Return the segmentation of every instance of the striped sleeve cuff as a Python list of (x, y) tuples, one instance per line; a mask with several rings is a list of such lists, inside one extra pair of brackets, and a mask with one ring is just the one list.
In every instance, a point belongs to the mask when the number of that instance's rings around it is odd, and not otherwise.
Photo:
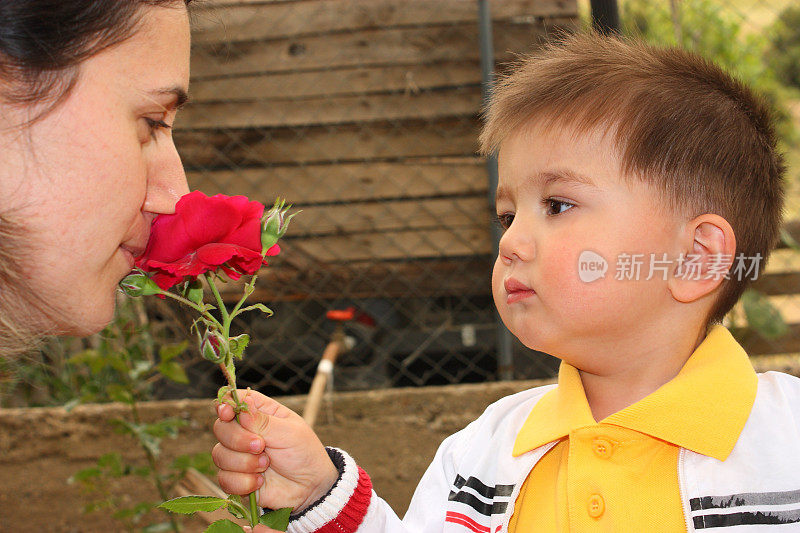
[(352, 457), (342, 450), (334, 448), (326, 448), (331, 459), (339, 471), (339, 478), (329, 492), (322, 498), (297, 515), (292, 517), (286, 533), (354, 533), (362, 522), (369, 506), (372, 493), (372, 483), (367, 473), (356, 464)]

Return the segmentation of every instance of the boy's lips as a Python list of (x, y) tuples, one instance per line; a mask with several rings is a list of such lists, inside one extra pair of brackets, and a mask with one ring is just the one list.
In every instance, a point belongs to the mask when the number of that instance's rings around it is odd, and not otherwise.
[(504, 285), (507, 295), (507, 303), (510, 304), (530, 297), (536, 294), (534, 290), (521, 282), (513, 278), (509, 278), (504, 281)]

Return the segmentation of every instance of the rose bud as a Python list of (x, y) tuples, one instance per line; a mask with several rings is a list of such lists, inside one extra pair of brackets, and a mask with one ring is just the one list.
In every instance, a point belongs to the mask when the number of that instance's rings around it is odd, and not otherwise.
[(291, 214), (287, 218), (286, 213), (291, 207), (291, 205), (285, 207), (285, 200), (278, 198), (272, 208), (262, 216), (261, 223), (262, 232), (261, 236), (262, 248), (265, 251), (270, 249), (288, 230), (289, 222), (297, 213)]
[(200, 343), (200, 352), (204, 358), (214, 363), (222, 363), (229, 351), (229, 344), (227, 339), (217, 331), (211, 330), (207, 330), (204, 335)]
[(133, 297), (153, 295), (161, 294), (163, 291), (152, 279), (145, 275), (140, 273), (132, 273), (124, 278), (119, 284), (119, 286), (126, 295)]

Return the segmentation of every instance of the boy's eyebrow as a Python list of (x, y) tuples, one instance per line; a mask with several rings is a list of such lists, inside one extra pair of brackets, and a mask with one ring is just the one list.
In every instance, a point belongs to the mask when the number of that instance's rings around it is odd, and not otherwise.
[(573, 182), (593, 187), (597, 187), (597, 186), (592, 179), (586, 176), (579, 174), (568, 169), (555, 169), (541, 172), (533, 179), (542, 180), (542, 185), (548, 185), (554, 182)]
[(175, 86), (162, 88), (151, 91), (150, 94), (154, 96), (173, 95), (173, 99), (166, 107), (169, 109), (179, 109), (185, 105), (189, 101), (189, 97), (185, 89), (177, 85)]
[[(532, 177), (532, 181), (540, 182), (543, 187), (555, 182), (571, 182), (597, 188), (597, 186), (592, 179), (586, 176), (579, 174), (568, 169), (555, 169), (540, 172)], [(498, 186), (496, 193), (496, 197), (495, 204), (502, 200), (510, 199), (511, 195), (509, 190), (502, 186)]]

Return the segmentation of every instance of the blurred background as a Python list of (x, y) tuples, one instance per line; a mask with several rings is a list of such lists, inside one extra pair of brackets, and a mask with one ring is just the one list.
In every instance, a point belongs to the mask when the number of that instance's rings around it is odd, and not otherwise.
[[(231, 331), (250, 333), (251, 341), (239, 371), (240, 384), (273, 395), (306, 394), (322, 353), (337, 328), (326, 312), (354, 307), (354, 318), (343, 325), (351, 346), (336, 362), (333, 381), (336, 391), (555, 377), (558, 360), (522, 347), (499, 323), (491, 297), (489, 281), (497, 230), (493, 225), (492, 163), (476, 155), (480, 108), (490, 71), (537, 47), (560, 30), (577, 31), (598, 23), (664, 45), (678, 44), (714, 59), (766, 95), (780, 113), (780, 130), (789, 165), (790, 194), (783, 242), (756, 283), (726, 321), (752, 355), (755, 366), (800, 372), (800, 265), (797, 252), (800, 229), (796, 186), (800, 169), (800, 4), (790, 0), (624, 0), (591, 4), (586, 0), (299, 0), (295, 1), (207, 0), (194, 7), (191, 103), (179, 114), (174, 133), (191, 188), (211, 194), (244, 195), (269, 205), (280, 195), (301, 210), (281, 244), (282, 252), (259, 276), (252, 300), (263, 302), (275, 312), (269, 319), (257, 311), (238, 318)], [(53, 405), (128, 399), (130, 392), (120, 386), (136, 368), (157, 370), (135, 391), (142, 399), (212, 397), (223, 381), (217, 369), (198, 357), (194, 339), (186, 336), (193, 317), (173, 302), (149, 298), (121, 302), (118, 321), (93, 338), (54, 340), (42, 354), (4, 365), (0, 372), (0, 397), (4, 406)], [(222, 293), (226, 301), (238, 301), (242, 284), (231, 282)]]

